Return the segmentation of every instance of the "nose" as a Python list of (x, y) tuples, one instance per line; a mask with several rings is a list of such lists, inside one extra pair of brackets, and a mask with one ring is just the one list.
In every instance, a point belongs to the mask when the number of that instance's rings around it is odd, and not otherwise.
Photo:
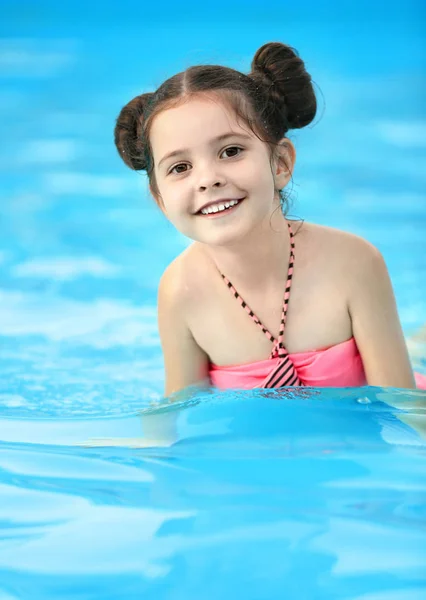
[(200, 185), (199, 187), (199, 191), (204, 192), (211, 187), (212, 188), (218, 188), (223, 186), (224, 184), (224, 183), (220, 181), (216, 181), (211, 185)]
[(199, 191), (204, 192), (211, 188), (219, 188), (225, 185), (226, 181), (224, 176), (220, 173), (212, 166), (205, 166), (201, 172), (200, 170), (197, 186)]

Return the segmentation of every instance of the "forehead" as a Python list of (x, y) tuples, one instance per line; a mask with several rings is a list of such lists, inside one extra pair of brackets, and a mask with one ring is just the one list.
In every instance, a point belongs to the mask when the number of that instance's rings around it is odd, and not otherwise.
[(179, 105), (160, 112), (153, 120), (150, 133), (150, 140), (154, 155), (159, 155), (171, 150), (203, 144), (213, 137), (232, 132), (253, 135), (248, 126), (239, 119), (231, 107), (219, 99), (212, 99), (208, 97), (195, 97)]

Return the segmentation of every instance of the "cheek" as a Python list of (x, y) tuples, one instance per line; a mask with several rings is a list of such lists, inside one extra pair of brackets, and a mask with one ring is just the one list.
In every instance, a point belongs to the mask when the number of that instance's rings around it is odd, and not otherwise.
[(252, 159), (249, 164), (246, 165), (246, 175), (248, 179), (254, 184), (259, 186), (263, 186), (273, 184), (273, 173), (269, 159), (270, 158), (262, 153), (257, 153)]
[(187, 212), (188, 208), (187, 194), (184, 193), (182, 186), (164, 186), (161, 191), (163, 203), (163, 210), (168, 218), (172, 221)]
[(273, 191), (275, 188), (275, 184), (274, 179), (269, 163), (262, 162), (262, 163), (257, 164), (255, 168), (251, 169), (248, 175), (248, 180), (252, 189), (257, 189), (264, 193), (267, 191)]

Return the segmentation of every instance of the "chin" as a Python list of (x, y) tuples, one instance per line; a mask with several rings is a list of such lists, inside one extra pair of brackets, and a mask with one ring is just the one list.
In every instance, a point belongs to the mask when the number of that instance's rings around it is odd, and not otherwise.
[(209, 234), (201, 235), (198, 237), (198, 241), (207, 245), (214, 247), (230, 247), (242, 241), (246, 238), (250, 231), (250, 229), (239, 227), (238, 228), (234, 227), (226, 231), (225, 230), (214, 232), (209, 232)]

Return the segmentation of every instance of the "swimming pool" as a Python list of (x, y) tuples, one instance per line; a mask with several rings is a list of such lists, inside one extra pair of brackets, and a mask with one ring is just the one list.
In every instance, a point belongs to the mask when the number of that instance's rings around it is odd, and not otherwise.
[[(266, 40), (281, 39), (298, 48), (320, 88), (320, 112), (314, 126), (293, 136), (298, 154), (291, 214), (358, 233), (377, 245), (384, 254), (393, 279), (404, 330), (408, 338), (426, 323), (426, 253), (424, 53), (421, 28), (423, 9), (420, 2), (388, 3), (386, 16), (375, 6), (320, 8), (312, 1), (295, 10), (273, 1), (268, 14), (255, 12), (256, 4), (218, 3), (201, 14), (188, 2), (177, 12), (165, 10), (160, 25), (158, 9), (127, 0), (120, 12), (108, 4), (62, 6), (47, 0), (38, 3), (4, 4), (0, 57), (1, 156), (0, 317), (0, 600), (55, 598), (273, 598), (411, 600), (425, 596), (425, 393), (374, 389), (291, 392), (205, 394), (183, 404), (161, 407), (162, 367), (155, 312), (157, 282), (164, 267), (188, 242), (171, 229), (148, 197), (144, 177), (125, 171), (112, 144), (112, 124), (124, 102), (193, 62), (223, 62), (245, 70), (253, 51)], [(426, 353), (420, 341), (409, 344), (417, 368), (424, 371)], [(165, 438), (150, 448), (139, 447), (152, 425)]]

